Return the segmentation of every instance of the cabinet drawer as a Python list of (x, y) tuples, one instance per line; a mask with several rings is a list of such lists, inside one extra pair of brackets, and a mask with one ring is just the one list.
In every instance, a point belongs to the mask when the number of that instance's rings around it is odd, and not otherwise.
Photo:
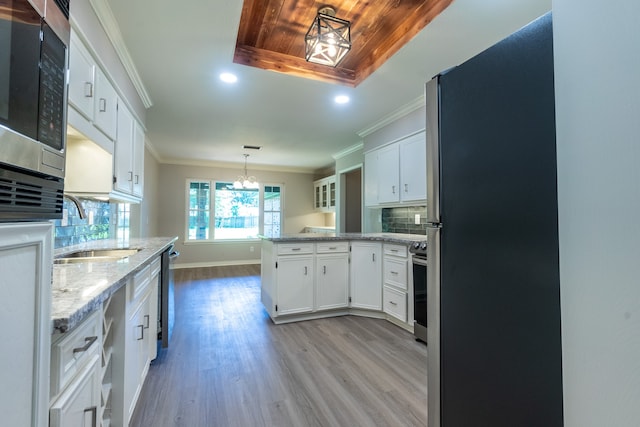
[(407, 258), (408, 256), (408, 250), (407, 246), (403, 245), (388, 244), (384, 244), (384, 253), (385, 255), (389, 255)]
[(327, 242), (320, 242), (316, 244), (316, 249), (317, 253), (339, 253), (348, 252), (349, 246), (348, 242), (344, 241), (331, 241)]
[(383, 266), (384, 274), (384, 283), (393, 285), (403, 290), (407, 290), (407, 261), (405, 260), (385, 257)]
[(95, 355), (89, 359), (87, 365), (59, 398), (55, 402), (50, 409), (49, 427), (90, 426), (99, 425), (99, 418), (101, 414), (100, 405), (100, 394), (101, 384), (99, 360), (99, 355)]
[(277, 253), (280, 255), (305, 254), (309, 254), (313, 253), (314, 247), (314, 243), (298, 243), (296, 244), (278, 244)]
[(385, 286), (383, 288), (383, 306), (384, 312), (404, 322), (407, 322), (407, 293)]
[(146, 292), (149, 287), (151, 277), (150, 273), (152, 268), (148, 265), (137, 273), (134, 276), (131, 282), (130, 293), (130, 302), (134, 302)]
[(51, 396), (54, 396), (64, 389), (70, 381), (86, 364), (89, 360), (91, 355), (99, 351), (101, 340), (101, 311), (97, 310), (86, 319), (74, 330), (64, 335), (52, 344), (51, 355), (51, 375), (50, 388)]

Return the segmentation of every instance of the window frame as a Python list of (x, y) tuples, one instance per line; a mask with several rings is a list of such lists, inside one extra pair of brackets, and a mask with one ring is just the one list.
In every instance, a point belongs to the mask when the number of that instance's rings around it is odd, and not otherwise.
[[(195, 178), (187, 178), (185, 181), (185, 199), (184, 212), (185, 216), (184, 227), (184, 235), (183, 244), (188, 245), (211, 244), (218, 244), (261, 241), (260, 236), (264, 234), (265, 206), (265, 187), (279, 187), (280, 191), (280, 233), (283, 234), (285, 219), (284, 211), (285, 187), (284, 183), (260, 183), (258, 188), (259, 198), (259, 225), (258, 230), (259, 236), (255, 238), (233, 239), (215, 239), (215, 198), (216, 184), (228, 182), (227, 180), (221, 179)], [(190, 191), (191, 183), (208, 183), (210, 190), (209, 211), (209, 239), (189, 239), (189, 235)]]

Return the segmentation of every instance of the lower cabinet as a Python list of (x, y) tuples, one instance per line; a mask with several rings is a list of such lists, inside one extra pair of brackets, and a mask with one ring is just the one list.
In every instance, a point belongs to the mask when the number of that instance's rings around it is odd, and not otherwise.
[(102, 349), (102, 310), (97, 310), (71, 331), (54, 337), (51, 348), (51, 366), (50, 395), (53, 402), (50, 407), (50, 427), (71, 427), (97, 426), (101, 425), (102, 411), (101, 395), (102, 385), (101, 355)]
[(278, 257), (277, 261), (276, 272), (277, 290), (276, 297), (276, 311), (278, 315), (283, 315), (304, 313), (311, 312), (314, 306), (314, 281), (313, 270), (314, 260), (313, 255), (296, 255), (290, 256)]
[(100, 399), (101, 381), (100, 358), (98, 352), (93, 352), (86, 366), (81, 370), (73, 381), (68, 385), (64, 391), (50, 408), (50, 427), (96, 427), (101, 425), (100, 415)]
[(318, 243), (316, 250), (316, 296), (315, 309), (319, 311), (342, 308), (348, 307), (349, 289), (349, 265), (348, 242), (332, 242), (330, 243)]
[(408, 322), (408, 274), (409, 256), (406, 245), (384, 244), (383, 247), (384, 256), (383, 265), (383, 275), (384, 279), (383, 290), (383, 311), (387, 314), (403, 322)]
[(382, 270), (381, 243), (375, 242), (358, 242), (351, 242), (351, 272), (350, 276), (351, 282), (351, 307), (373, 310), (382, 310), (382, 282), (381, 278)]
[(53, 244), (53, 227), (51, 222), (33, 223), (0, 223), (0, 291), (3, 296), (0, 300), (0, 341), (4, 347), (0, 354), (0, 411), (2, 415), (1, 426), (46, 426), (48, 418), (48, 409), (49, 365), (51, 341), (51, 272)]

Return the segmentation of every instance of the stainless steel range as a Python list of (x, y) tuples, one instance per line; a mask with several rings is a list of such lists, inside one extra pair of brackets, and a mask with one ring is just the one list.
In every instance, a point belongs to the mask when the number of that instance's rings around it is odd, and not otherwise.
[(411, 244), (410, 251), (412, 253), (413, 269), (413, 293), (414, 315), (414, 334), (417, 339), (426, 343), (427, 341), (427, 240), (422, 241), (416, 241)]

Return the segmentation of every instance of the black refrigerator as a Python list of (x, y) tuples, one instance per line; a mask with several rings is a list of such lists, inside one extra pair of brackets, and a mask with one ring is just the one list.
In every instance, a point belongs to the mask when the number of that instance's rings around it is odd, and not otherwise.
[(552, 17), (549, 13), (464, 63), (438, 75), (426, 84), (428, 192), (427, 212), (428, 230), (427, 303), (428, 380), (429, 427), (554, 427), (563, 425), (557, 188)]

